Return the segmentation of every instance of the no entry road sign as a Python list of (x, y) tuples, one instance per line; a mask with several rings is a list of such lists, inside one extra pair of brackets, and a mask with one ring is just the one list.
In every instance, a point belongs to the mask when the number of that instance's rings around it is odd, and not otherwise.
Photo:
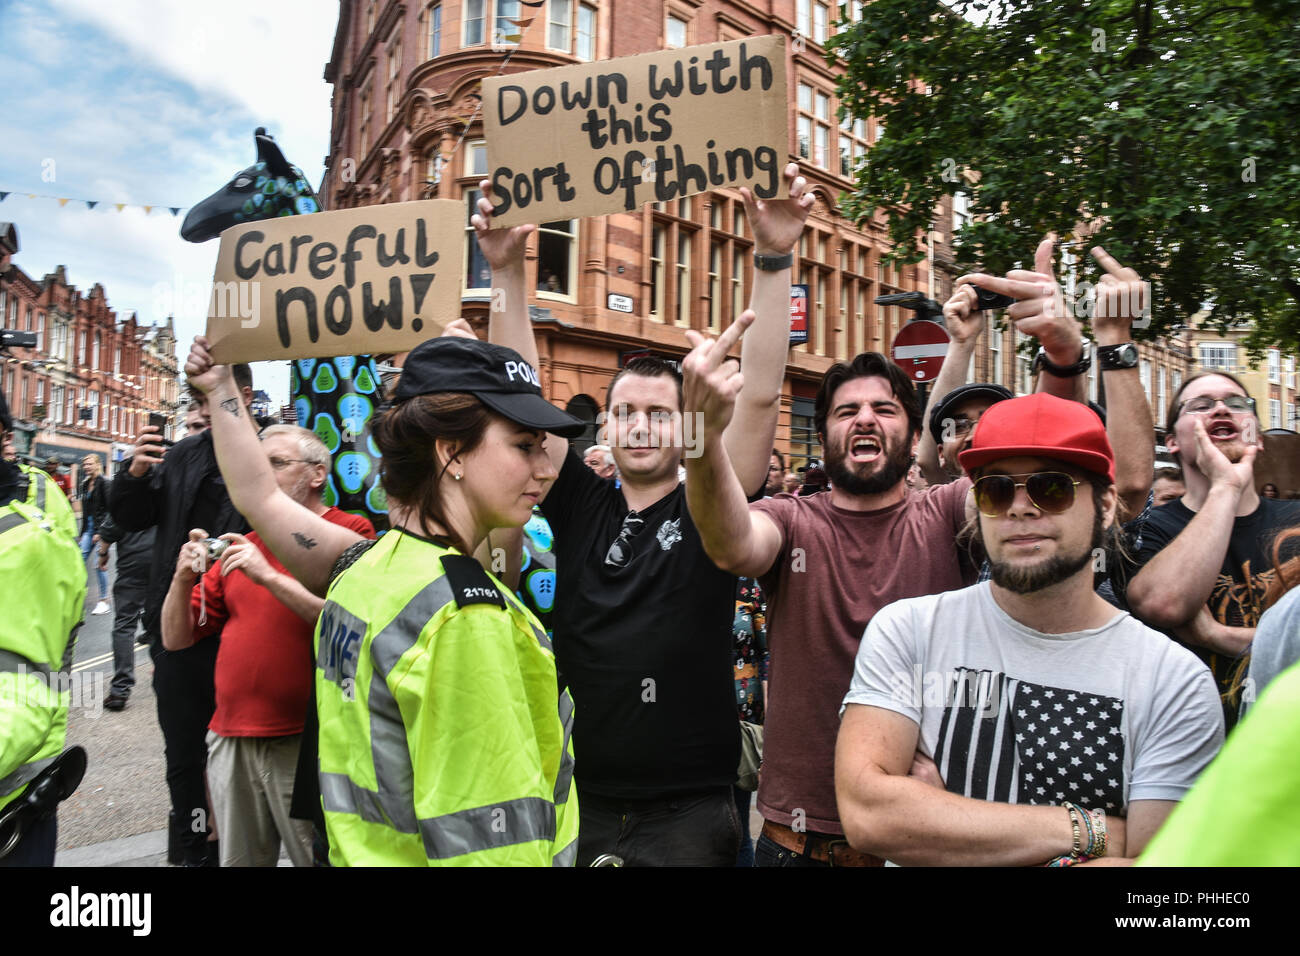
[(924, 319), (914, 319), (903, 326), (896, 335), (891, 349), (892, 359), (916, 382), (930, 382), (937, 376), (941, 368), (949, 346), (950, 337), (943, 325), (935, 321)]

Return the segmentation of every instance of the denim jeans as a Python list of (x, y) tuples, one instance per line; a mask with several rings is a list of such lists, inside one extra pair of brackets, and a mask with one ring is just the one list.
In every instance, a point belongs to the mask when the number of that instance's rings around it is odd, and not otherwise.
[(93, 552), (97, 579), (99, 600), (106, 600), (108, 595), (108, 580), (107, 571), (98, 569), (98, 557), (93, 539), (96, 532), (93, 515), (87, 515), (85, 522), (85, 531), (82, 536), (80, 543), (84, 562)]
[(577, 866), (589, 866), (596, 857), (609, 852), (618, 856), (629, 866), (710, 866), (735, 867), (741, 835), (741, 826), (731, 786), (652, 800), (621, 800), (583, 792), (580, 801), (580, 839)]
[(829, 863), (819, 862), (786, 849), (761, 833), (755, 848), (755, 867), (829, 867)]

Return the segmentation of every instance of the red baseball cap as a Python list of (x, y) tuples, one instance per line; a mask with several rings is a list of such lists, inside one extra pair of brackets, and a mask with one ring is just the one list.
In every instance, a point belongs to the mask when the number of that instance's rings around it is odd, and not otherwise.
[(991, 406), (983, 415), (976, 426), (970, 447), (959, 455), (960, 464), (969, 472), (996, 460), (1022, 455), (1063, 460), (1114, 481), (1114, 454), (1103, 424), (1096, 413), (1085, 404), (1060, 398), (1044, 393), (1035, 394), (999, 402)]

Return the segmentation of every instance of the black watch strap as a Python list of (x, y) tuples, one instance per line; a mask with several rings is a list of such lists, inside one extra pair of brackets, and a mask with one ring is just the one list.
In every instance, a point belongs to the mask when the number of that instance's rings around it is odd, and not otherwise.
[(761, 271), (775, 272), (790, 267), (793, 262), (793, 253), (788, 253), (783, 256), (766, 255), (755, 253), (753, 257), (755, 267)]
[(1091, 368), (1092, 361), (1088, 342), (1083, 339), (1081, 347), (1081, 359), (1070, 366), (1058, 366), (1048, 360), (1044, 351), (1041, 347), (1034, 361), (1034, 370), (1041, 369), (1056, 377), (1063, 378), (1075, 377), (1085, 373)]
[(1128, 342), (1115, 345), (1101, 346), (1097, 347), (1097, 359), (1099, 368), (1104, 371), (1135, 369), (1139, 361), (1137, 346), (1132, 342)]

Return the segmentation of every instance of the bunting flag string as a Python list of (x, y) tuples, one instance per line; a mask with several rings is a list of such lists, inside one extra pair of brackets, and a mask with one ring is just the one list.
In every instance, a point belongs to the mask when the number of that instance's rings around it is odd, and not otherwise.
[[(84, 203), (88, 210), (93, 210), (104, 201), (46, 194), (28, 193), (17, 193), (31, 199), (37, 199), (56, 200), (61, 208), (65, 207), (70, 202)], [(181, 212), (189, 208), (185, 206), (162, 206), (158, 204), (143, 204), (137, 203), (115, 202), (110, 204), (120, 213), (127, 208), (138, 208), (143, 210), (145, 215), (149, 215), (154, 208), (166, 208), (173, 217), (178, 217)], [(4, 201), (16, 192), (12, 190), (0, 190), (0, 202)]]

